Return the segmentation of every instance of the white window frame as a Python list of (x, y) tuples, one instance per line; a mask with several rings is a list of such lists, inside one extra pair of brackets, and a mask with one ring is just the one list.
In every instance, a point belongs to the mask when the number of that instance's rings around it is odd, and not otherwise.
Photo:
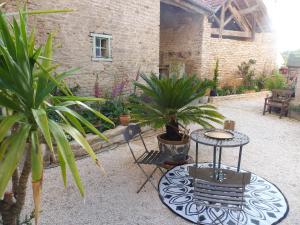
[[(106, 61), (111, 62), (112, 60), (112, 50), (111, 46), (112, 40), (112, 35), (103, 34), (95, 33), (91, 33), (93, 47), (92, 45), (92, 60), (95, 61)], [(102, 57), (97, 57), (96, 54), (96, 38), (105, 39), (107, 39), (108, 43), (108, 51), (109, 57), (106, 58)], [(101, 48), (100, 51), (101, 53)]]

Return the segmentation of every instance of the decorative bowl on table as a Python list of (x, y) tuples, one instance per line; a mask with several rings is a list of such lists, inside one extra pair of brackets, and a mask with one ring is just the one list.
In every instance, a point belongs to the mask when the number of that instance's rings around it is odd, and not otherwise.
[(206, 131), (204, 134), (205, 136), (213, 139), (224, 140), (228, 140), (234, 138), (234, 134), (231, 131), (218, 129), (214, 129), (212, 130)]

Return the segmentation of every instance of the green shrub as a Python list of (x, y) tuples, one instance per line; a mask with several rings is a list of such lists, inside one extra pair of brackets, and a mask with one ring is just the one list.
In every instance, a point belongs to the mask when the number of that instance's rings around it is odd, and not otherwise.
[(282, 89), (286, 88), (287, 84), (286, 83), (286, 78), (278, 72), (276, 72), (276, 73), (266, 79), (265, 83), (265, 87), (269, 90), (278, 89)]
[(238, 71), (241, 76), (242, 76), (243, 80), (245, 86), (249, 87), (253, 87), (254, 85), (255, 70), (252, 68), (256, 63), (256, 61), (252, 59), (251, 59), (247, 62), (242, 62), (238, 67)]
[(236, 94), (242, 94), (248, 89), (244, 87), (246, 86), (240, 86), (236, 88)]
[(235, 94), (236, 92), (235, 88), (230, 86), (225, 86), (221, 88), (218, 88), (217, 90), (218, 96), (225, 96)]
[(266, 74), (261, 74), (260, 77), (259, 75), (255, 81), (256, 85), (258, 89), (258, 91), (262, 91), (260, 90), (265, 89), (266, 81), (267, 77)]
[(213, 79), (212, 88), (213, 90), (217, 90), (218, 85), (219, 81), (219, 59), (217, 59), (216, 62), (214, 70), (214, 75)]

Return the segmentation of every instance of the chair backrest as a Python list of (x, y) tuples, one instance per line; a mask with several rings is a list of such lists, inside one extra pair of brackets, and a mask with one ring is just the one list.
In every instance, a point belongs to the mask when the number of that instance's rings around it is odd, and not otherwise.
[(139, 157), (136, 156), (133, 149), (132, 148), (129, 142), (135, 138), (139, 137), (142, 142), (145, 149), (145, 152), (148, 152), (148, 150), (144, 140), (141, 134), (141, 128), (139, 124), (130, 124), (125, 130), (123, 133), (123, 136), (128, 145), (128, 146), (135, 161), (136, 163)]
[(235, 210), (241, 210), (244, 203), (244, 194), (246, 185), (250, 183), (251, 173), (240, 173), (230, 170), (223, 169), (222, 171), (225, 175), (225, 180), (220, 181), (213, 179), (213, 168), (203, 168), (189, 167), (189, 173), (194, 179), (194, 201), (199, 204), (204, 204), (211, 207), (216, 208), (225, 208)]
[(123, 133), (124, 138), (126, 142), (128, 142), (136, 137), (136, 136), (141, 134), (141, 129), (139, 125), (137, 124), (132, 124), (128, 125), (128, 126)]
[(272, 92), (272, 99), (275, 100), (284, 100), (291, 99), (293, 92), (292, 90), (286, 89), (273, 89)]

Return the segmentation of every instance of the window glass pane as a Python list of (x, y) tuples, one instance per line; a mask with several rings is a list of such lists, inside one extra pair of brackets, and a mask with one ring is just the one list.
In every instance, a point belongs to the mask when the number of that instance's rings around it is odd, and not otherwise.
[(100, 48), (96, 48), (96, 57), (99, 58), (101, 57), (101, 53)]
[(101, 48), (105, 49), (108, 48), (108, 39), (101, 39)]
[(108, 49), (101, 49), (101, 53), (103, 58), (109, 58), (109, 56)]
[(95, 40), (96, 47), (101, 47), (101, 44), (100, 46), (101, 42), (101, 38), (99, 37), (95, 37), (96, 41)]

